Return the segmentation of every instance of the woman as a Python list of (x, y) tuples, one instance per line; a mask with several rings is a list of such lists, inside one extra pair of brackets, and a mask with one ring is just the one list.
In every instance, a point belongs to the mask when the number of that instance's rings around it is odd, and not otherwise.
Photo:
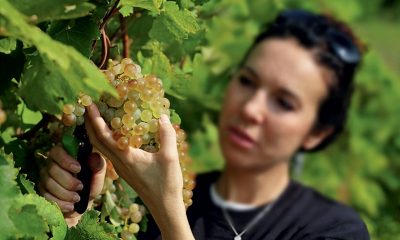
[[(158, 153), (150, 154), (137, 149), (119, 150), (111, 136), (111, 132), (99, 114), (96, 106), (89, 106), (86, 127), (93, 145), (112, 161), (116, 170), (138, 193), (149, 209), (155, 221), (151, 221), (149, 231), (140, 239), (153, 239), (158, 237), (160, 229), (162, 239), (361, 239), (370, 239), (365, 225), (353, 210), (322, 196), (313, 190), (291, 180), (289, 174), (290, 159), (298, 152), (316, 151), (326, 146), (342, 131), (353, 86), (353, 75), (361, 59), (361, 51), (349, 30), (332, 19), (300, 10), (289, 10), (281, 13), (256, 39), (227, 89), (220, 117), (219, 128), (220, 144), (226, 163), (223, 171), (205, 174), (198, 177), (193, 199), (194, 203), (189, 209), (186, 217), (181, 190), (183, 184), (176, 147), (175, 133), (167, 117), (163, 115), (160, 121), (160, 134), (161, 148)], [(73, 225), (79, 217), (72, 210), (76, 190), (80, 188), (78, 180), (73, 178), (70, 172), (78, 172), (79, 166), (72, 168), (75, 162), (67, 156), (61, 147), (55, 147), (50, 154), (54, 162), (44, 174), (41, 184), (41, 190), (45, 197), (56, 201), (67, 214), (66, 219)], [(93, 195), (98, 194), (104, 175), (104, 162), (94, 155), (92, 161), (100, 170), (95, 174)]]

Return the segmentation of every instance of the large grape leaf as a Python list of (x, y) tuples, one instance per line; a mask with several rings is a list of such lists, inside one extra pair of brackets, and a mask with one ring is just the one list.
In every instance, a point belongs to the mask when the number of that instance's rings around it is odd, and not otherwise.
[(17, 188), (16, 178), (18, 171), (17, 169), (13, 167), (13, 161), (11, 155), (6, 155), (3, 149), (0, 149), (0, 204), (1, 208), (0, 213), (0, 232), (2, 236), (6, 237), (15, 235), (16, 231), (14, 224), (8, 216), (7, 212), (10, 207), (12, 203), (20, 194), (18, 187)]
[(41, 56), (35, 55), (30, 57), (29, 61), (26, 65), (22, 85), (20, 91), (21, 95), (32, 109), (44, 111), (55, 114), (60, 112), (60, 106), (66, 102), (74, 102), (78, 94), (82, 91), (97, 99), (103, 91), (115, 93), (115, 91), (107, 81), (104, 76), (92, 63), (73, 48), (62, 44), (52, 39), (38, 28), (30, 25), (24, 20), (24, 16), (15, 9), (6, 0), (0, 0), (0, 34), (10, 35), (36, 47)]
[(182, 42), (183, 40), (188, 38), (189, 34), (193, 34), (197, 32), (200, 28), (196, 19), (196, 17), (193, 13), (186, 9), (180, 10), (178, 5), (174, 2), (168, 0), (164, 5), (164, 9), (160, 16), (156, 18), (153, 24), (151, 31), (149, 32), (149, 36), (153, 39), (155, 39), (161, 42), (169, 43), (175, 41)]
[(18, 231), (15, 236), (17, 239), (24, 238), (34, 237), (36, 239), (44, 240), (47, 236), (46, 232), (48, 231), (48, 227), (45, 223), (41, 218), (35, 206), (35, 205), (28, 204), (18, 207), (11, 207), (9, 211), (9, 217), (13, 222), (16, 227), (17, 225)]
[(85, 212), (77, 226), (69, 229), (67, 235), (66, 240), (85, 240), (89, 239), (94, 240), (107, 240), (118, 239), (114, 233), (112, 233), (112, 226), (105, 224), (107, 223), (101, 224), (99, 222), (99, 218), (100, 212), (93, 210)]
[[(58, 240), (65, 239), (67, 232), (68, 227), (67, 226), (61, 211), (55, 203), (52, 203), (39, 196), (35, 194), (28, 194), (20, 197), (16, 200), (9, 212), (10, 216), (13, 220), (16, 226), (18, 226), (19, 232), (23, 232), (21, 226), (26, 225), (24, 228), (28, 231), (27, 234), (32, 234), (35, 230), (39, 230), (44, 233), (51, 231), (54, 240)], [(11, 216), (11, 214), (17, 214), (26, 214), (28, 218), (36, 218), (36, 226), (29, 221), (23, 219), (22, 216)], [(34, 207), (33, 211), (30, 206)], [(24, 212), (29, 209), (28, 213)]]
[(16, 8), (25, 15), (30, 17), (30, 21), (37, 23), (44, 21), (66, 19), (70, 19), (77, 18), (88, 15), (90, 11), (94, 9), (95, 5), (87, 2), (87, 0), (51, 0), (53, 1), (45, 0), (13, 0), (11, 2), (15, 8)]
[(90, 57), (91, 53), (91, 48), (93, 41), (100, 37), (100, 32), (97, 24), (89, 17), (86, 17), (78, 19), (73, 20), (57, 21), (52, 23), (48, 31), (49, 35), (53, 37), (54, 39), (66, 44), (72, 46), (80, 52), (86, 57)]

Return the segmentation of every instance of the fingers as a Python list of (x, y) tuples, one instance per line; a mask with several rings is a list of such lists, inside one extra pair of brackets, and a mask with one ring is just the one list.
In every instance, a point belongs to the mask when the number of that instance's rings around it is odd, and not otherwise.
[(53, 162), (49, 164), (48, 168), (48, 172), (49, 176), (53, 179), (60, 185), (67, 190), (74, 191), (81, 190), (83, 187), (82, 183), (75, 177), (69, 172), (63, 169), (57, 164)]
[(47, 192), (44, 192), (43, 197), (48, 200), (56, 202), (57, 204), (64, 213), (72, 212), (74, 209), (74, 204), (71, 202), (64, 201), (59, 199), (51, 194)]
[(167, 115), (163, 114), (160, 119), (159, 123), (160, 145), (161, 145), (160, 152), (164, 154), (167, 158), (167, 160), (178, 160), (178, 156), (176, 140), (176, 133)]
[(81, 169), (81, 167), (79, 163), (73, 158), (63, 149), (61, 145), (57, 145), (50, 150), (49, 157), (53, 160), (62, 168), (73, 173), (79, 173)]
[(65, 201), (60, 199), (49, 192), (47, 190), (43, 185), (43, 183), (42, 183), (40, 184), (39, 185), (39, 192), (41, 196), (50, 201), (52, 201), (56, 202), (56, 203), (64, 213), (72, 212), (74, 209), (74, 202), (72, 201)]
[(104, 184), (104, 180), (106, 171), (106, 164), (104, 158), (103, 158), (97, 153), (93, 153), (89, 158), (89, 165), (93, 173), (92, 180), (91, 184), (90, 199), (94, 199), (96, 196), (100, 194)]
[(86, 122), (86, 129), (88, 129), (88, 124), (91, 129), (92, 136), (90, 140), (92, 141), (93, 140), (92, 144), (99, 144), (100, 142), (104, 144), (105, 145), (99, 145), (102, 147), (106, 146), (107, 147), (117, 147), (117, 145), (112, 136), (112, 131), (110, 130), (105, 122), (101, 116), (97, 108), (93, 103), (92, 105), (88, 106), (87, 109)]

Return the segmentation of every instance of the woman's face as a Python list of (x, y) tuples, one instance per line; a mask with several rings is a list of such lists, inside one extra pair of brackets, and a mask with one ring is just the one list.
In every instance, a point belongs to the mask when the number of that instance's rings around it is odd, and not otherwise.
[(312, 130), (320, 103), (327, 96), (328, 86), (326, 79), (329, 73), (327, 69), (317, 64), (311, 52), (302, 47), (294, 39), (280, 39), (274, 38), (263, 41), (256, 46), (238, 73), (234, 76), (227, 89), (220, 117), (219, 128), (221, 146), (227, 165), (245, 168), (260, 169), (271, 166), (272, 163), (283, 162), (287, 163), (293, 154), (301, 147), (308, 149), (317, 145), (327, 135), (321, 132), (317, 133)]

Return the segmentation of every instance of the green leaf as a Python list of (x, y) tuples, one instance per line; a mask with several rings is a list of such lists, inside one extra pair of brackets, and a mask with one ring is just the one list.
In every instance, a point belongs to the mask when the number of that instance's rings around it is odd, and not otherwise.
[(134, 36), (134, 44), (132, 44), (131, 49), (136, 52), (140, 51), (144, 45), (148, 42), (149, 38), (148, 34), (152, 26), (154, 18), (148, 14), (147, 13), (143, 13), (143, 15), (128, 24), (128, 30), (129, 36)]
[(180, 10), (177, 4), (171, 1), (167, 1), (165, 4), (165, 8), (161, 15), (155, 19), (151, 30), (148, 35), (153, 39), (155, 39), (161, 42), (169, 43), (175, 41), (182, 42), (183, 40), (188, 38), (189, 34), (193, 34), (197, 32), (200, 28), (194, 14), (186, 9)]
[(36, 23), (53, 20), (70, 19), (82, 17), (88, 15), (96, 6), (86, 1), (88, 0), (54, 0), (50, 1), (46, 0), (14, 0), (10, 2), (14, 5), (15, 9), (16, 8), (25, 15), (30, 17), (30, 20)]
[(56, 40), (73, 47), (85, 56), (90, 58), (92, 45), (93, 41), (99, 39), (100, 33), (98, 26), (90, 17), (85, 17), (78, 19), (74, 20), (58, 21), (51, 24), (48, 33)]
[(121, 0), (119, 4), (119, 6), (123, 8), (125, 13), (132, 11), (133, 13), (133, 8), (135, 7), (144, 9), (148, 10), (152, 12), (158, 13), (160, 12), (160, 8), (164, 0)]
[(15, 39), (11, 38), (4, 38), (0, 39), (0, 52), (7, 54), (11, 53), (13, 51), (17, 48), (17, 43)]
[(119, 11), (122, 15), (123, 17), (127, 17), (131, 15), (133, 12), (133, 7), (129, 6), (124, 6), (120, 8)]
[(18, 226), (18, 233), (17, 238), (25, 237), (34, 237), (40, 239), (46, 239), (47, 236), (46, 233), (49, 229), (42, 219), (38, 214), (36, 207), (33, 205), (27, 204), (29, 205), (24, 205), (20, 207), (14, 207), (14, 206), (10, 209), (8, 213), (10, 218), (13, 222), (15, 226)]
[(20, 192), (17, 186), (16, 178), (18, 171), (13, 165), (12, 155), (6, 155), (3, 149), (0, 149), (0, 187), (1, 185), (0, 192), (0, 205), (2, 209), (0, 212), (0, 230), (2, 237), (7, 238), (7, 236), (12, 236), (16, 233), (16, 229), (13, 223), (9, 217), (7, 212), (15, 198), (16, 199), (19, 195), (20, 197)]
[(66, 240), (85, 240), (89, 239), (94, 240), (106, 240), (119, 239), (109, 230), (113, 227), (108, 225), (110, 224), (105, 225), (99, 223), (99, 211), (91, 210), (84, 213), (79, 223), (76, 227), (70, 228), (67, 235)]
[[(30, 221), (25, 220), (15, 217), (13, 218), (23, 222), (20, 224), (27, 224), (26, 229), (29, 234), (37, 230), (42, 230), (43, 224), (45, 229), (44, 233), (50, 231), (52, 234), (54, 240), (59, 240), (64, 239), (67, 233), (67, 227), (62, 213), (58, 206), (54, 203), (51, 203), (42, 197), (35, 194), (29, 194), (19, 197), (13, 205), (9, 213), (11, 218), (11, 214), (22, 213), (26, 214), (28, 218), (36, 219), (35, 222), (36, 226), (32, 225)], [(31, 206), (35, 207), (35, 211), (32, 210)], [(26, 209), (29, 209), (28, 213), (25, 213)], [(46, 233), (45, 238), (46, 239), (48, 238)]]
[(149, 74), (153, 74), (158, 77), (162, 80), (165, 91), (169, 90), (171, 86), (171, 78), (173, 74), (172, 70), (172, 66), (171, 66), (168, 58), (162, 51), (158, 44), (155, 43), (147, 47), (151, 50), (151, 56), (147, 56), (145, 57), (140, 53), (138, 57), (138, 60), (142, 68), (143, 73), (147, 75)]
[(22, 193), (25, 194), (35, 194), (36, 192), (34, 188), (34, 183), (28, 180), (27, 178), (27, 174), (19, 174), (17, 179), (18, 185), (20, 188)]
[(67, 134), (63, 135), (62, 140), (61, 139), (64, 148), (67, 152), (70, 155), (74, 158), (77, 159), (79, 144), (78, 139), (77, 139), (72, 135), (65, 135)]
[(30, 57), (29, 62), (25, 66), (25, 71), (21, 88), (20, 93), (31, 109), (52, 113), (60, 113), (61, 105), (66, 102), (75, 102), (78, 95), (82, 91), (94, 98), (98, 98), (103, 91), (108, 91), (115, 94), (115, 90), (107, 81), (102, 73), (87, 59), (80, 54), (73, 48), (62, 44), (52, 39), (38, 28), (30, 25), (24, 21), (24, 17), (9, 4), (4, 0), (0, 7), (0, 28), (3, 34), (10, 35), (36, 47), (41, 56), (34, 55)]
[[(30, 109), (55, 114), (60, 113), (62, 106), (66, 103), (70, 103), (75, 102), (80, 92), (84, 92), (88, 95), (98, 97), (102, 90), (110, 87), (107, 82), (103, 82), (104, 76), (99, 72), (101, 76), (91, 78), (87, 78), (84, 76), (93, 75), (97, 75), (97, 69), (93, 69), (93, 71), (87, 72), (88, 69), (82, 69), (80, 65), (85, 62), (78, 63), (80, 62), (71, 61), (71, 67), (67, 69), (64, 69), (55, 62), (43, 56), (36, 55), (28, 58), (24, 73), (22, 79), (22, 84), (20, 90), (20, 94), (24, 99)], [(97, 87), (95, 85), (96, 81), (99, 83)], [(83, 61), (88, 61), (85, 59), (80, 59)]]

